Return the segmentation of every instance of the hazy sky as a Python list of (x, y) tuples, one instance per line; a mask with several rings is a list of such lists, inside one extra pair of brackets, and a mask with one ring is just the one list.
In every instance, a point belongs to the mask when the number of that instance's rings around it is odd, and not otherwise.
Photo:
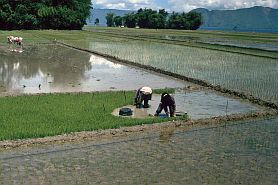
[(92, 0), (94, 8), (102, 8), (117, 9), (121, 9), (136, 10), (140, 8), (146, 8), (159, 9), (163, 8), (169, 11), (184, 11), (186, 12), (196, 8), (206, 8), (211, 10), (214, 9), (231, 9), (246, 8), (254, 6), (263, 6), (267, 7), (278, 8), (278, 0)]

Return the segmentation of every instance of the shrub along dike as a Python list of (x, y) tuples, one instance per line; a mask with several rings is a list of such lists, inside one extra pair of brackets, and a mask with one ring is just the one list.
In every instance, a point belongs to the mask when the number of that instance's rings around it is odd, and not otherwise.
[(114, 109), (129, 104), (133, 103), (134, 91), (120, 91), (118, 92), (106, 92), (84, 93), (45, 94), (37, 95), (27, 95), (12, 97), (1, 97), (0, 100), (0, 141), (30, 138), (38, 138), (57, 135), (66, 134), (74, 132), (89, 131), (104, 129), (110, 129), (119, 128), (125, 126), (130, 126), (163, 122), (171, 120), (153, 117), (142, 119), (138, 119), (118, 117), (113, 116), (111, 113)]

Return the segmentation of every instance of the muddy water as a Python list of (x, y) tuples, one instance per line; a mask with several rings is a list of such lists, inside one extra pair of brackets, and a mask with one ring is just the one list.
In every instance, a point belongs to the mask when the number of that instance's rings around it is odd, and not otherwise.
[(179, 80), (136, 68), (127, 66), (112, 62), (100, 57), (86, 53), (56, 45), (42, 45), (38, 46), (29, 46), (24, 48), (22, 53), (16, 52), (10, 48), (6, 47), (0, 47), (0, 92), (17, 94), (26, 93), (38, 93), (61, 92), (95, 91), (112, 90), (131, 90), (136, 89), (141, 86), (150, 86), (154, 88), (175, 87), (183, 87), (190, 84)]
[(121, 138), (121, 137), (108, 140), (89, 141), (85, 143), (80, 143), (65, 145), (55, 145), (6, 151), (0, 153), (0, 179), (1, 183), (6, 185), (13, 184), (277, 184), (278, 164), (278, 117), (262, 120), (237, 122), (233, 124), (223, 125), (217, 125), (193, 127), (189, 126), (178, 130), (172, 129)]
[[(178, 112), (187, 112), (188, 116), (193, 119), (208, 118), (219, 116), (223, 116), (232, 114), (253, 112), (261, 110), (262, 108), (250, 103), (244, 102), (239, 99), (236, 99), (224, 96), (211, 91), (206, 90), (200, 91), (187, 92), (183, 90), (178, 90), (173, 96), (175, 99)], [(131, 105), (125, 106), (132, 109), (133, 113), (132, 118), (145, 118), (149, 116), (154, 114), (160, 101), (160, 95), (154, 94), (151, 101), (148, 101), (151, 107), (146, 109), (142, 108), (138, 109)], [(118, 116), (120, 108), (118, 108), (113, 111), (112, 115)]]

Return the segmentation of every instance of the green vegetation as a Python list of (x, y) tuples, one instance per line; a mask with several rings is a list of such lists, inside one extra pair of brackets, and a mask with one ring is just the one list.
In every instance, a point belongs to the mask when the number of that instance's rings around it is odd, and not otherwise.
[[(272, 46), (278, 46), (278, 36), (274, 34), (246, 33), (202, 31), (158, 30), (147, 29), (149, 30), (139, 29), (98, 28), (85, 27), (87, 31), (57, 31), (53, 30), (35, 31), (26, 31), (0, 32), (0, 38), (4, 43), (7, 35), (11, 34), (24, 36), (24, 43), (52, 42), (54, 39), (77, 47), (94, 51), (158, 68), (186, 76), (205, 80), (211, 83), (220, 85), (227, 88), (245, 92), (269, 101), (278, 102), (277, 71), (277, 63), (278, 55), (277, 51), (268, 51), (260, 49), (256, 49), (218, 45), (214, 45), (202, 42), (206, 39), (212, 39), (222, 41), (229, 40), (233, 42), (251, 43), (261, 45), (261, 43), (270, 48), (276, 48)], [(175, 36), (168, 39), (162, 39), (168, 36)], [(95, 28), (98, 31), (94, 32)]]
[(156, 94), (161, 94), (165, 92), (169, 93), (170, 94), (175, 93), (175, 88), (167, 88), (163, 89), (153, 89), (153, 93)]
[(108, 13), (106, 16), (107, 23), (106, 23), (108, 27), (113, 27), (114, 25), (114, 14), (112, 13)]
[(167, 120), (154, 117), (146, 119), (136, 119), (116, 117), (111, 114), (114, 109), (128, 104), (132, 104), (134, 93), (133, 91), (123, 92), (81, 93), (83, 94), (53, 94), (33, 96), (24, 96), (0, 98), (0, 126), (1, 130), (0, 135), (0, 140), (15, 139), (41, 137), (56, 135), (66, 133), (81, 131), (89, 131), (101, 129), (117, 128), (124, 126), (128, 126), (161, 122)]
[(23, 1), (5, 0), (0, 0), (0, 28), (9, 30), (18, 29), (81, 29), (86, 22), (86, 18), (90, 15), (91, 0), (67, 0), (69, 1), (61, 0), (39, 0), (35, 1), (27, 0)]
[(278, 101), (278, 87), (276, 82), (277, 76), (277, 71), (273, 69), (277, 66), (277, 60), (238, 54), (212, 50), (167, 44), (155, 43), (136, 40), (130, 40), (126, 41), (116, 40), (111, 41), (111, 37), (110, 40), (95, 41), (90, 47), (91, 50), (117, 57), (126, 60), (154, 67), (193, 78), (205, 80), (213, 84), (218, 84), (224, 87), (238, 91), (242, 91), (246, 93), (250, 93), (257, 97), (272, 101)]
[(168, 12), (163, 9), (157, 11), (150, 9), (143, 9), (141, 8), (135, 13), (126, 14), (124, 17), (116, 16), (112, 13), (108, 13), (106, 16), (107, 24), (108, 27), (119, 26), (125, 25), (127, 27), (134, 28), (137, 24), (140, 28), (157, 29), (163, 29), (167, 28), (174, 29), (195, 30), (199, 28), (202, 22), (202, 18), (200, 13), (194, 12), (184, 13), (177, 13), (173, 12), (168, 18)]
[(162, 43), (167, 43), (171, 44), (202, 48), (231, 52), (239, 53), (258, 56), (275, 58), (278, 59), (278, 38), (277, 34), (246, 33), (225, 32), (209, 31), (193, 31), (170, 30), (138, 29), (124, 29), (118, 30), (118, 28), (106, 28), (86, 27), (83, 29), (90, 31), (99, 31), (96, 34), (105, 36), (136, 40), (143, 40)]
[(95, 25), (99, 25), (99, 21), (100, 23), (99, 18), (96, 18), (94, 23)]

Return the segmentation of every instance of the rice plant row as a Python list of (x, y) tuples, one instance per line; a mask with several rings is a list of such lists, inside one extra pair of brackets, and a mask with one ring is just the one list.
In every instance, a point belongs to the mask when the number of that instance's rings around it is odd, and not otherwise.
[[(268, 101), (278, 102), (278, 85), (277, 81), (278, 77), (278, 61), (274, 59), (271, 59), (231, 53), (198, 48), (151, 42), (129, 40), (124, 42), (115, 40), (111, 41), (102, 39), (101, 41), (93, 40), (86, 46), (82, 45), (81, 47), (86, 47), (91, 50), (118, 57), (119, 58), (158, 68), (186, 76), (195, 78), (205, 80), (213, 84), (218, 84), (226, 88), (245, 92)], [(77, 42), (71, 42), (70, 44), (80, 45)]]

